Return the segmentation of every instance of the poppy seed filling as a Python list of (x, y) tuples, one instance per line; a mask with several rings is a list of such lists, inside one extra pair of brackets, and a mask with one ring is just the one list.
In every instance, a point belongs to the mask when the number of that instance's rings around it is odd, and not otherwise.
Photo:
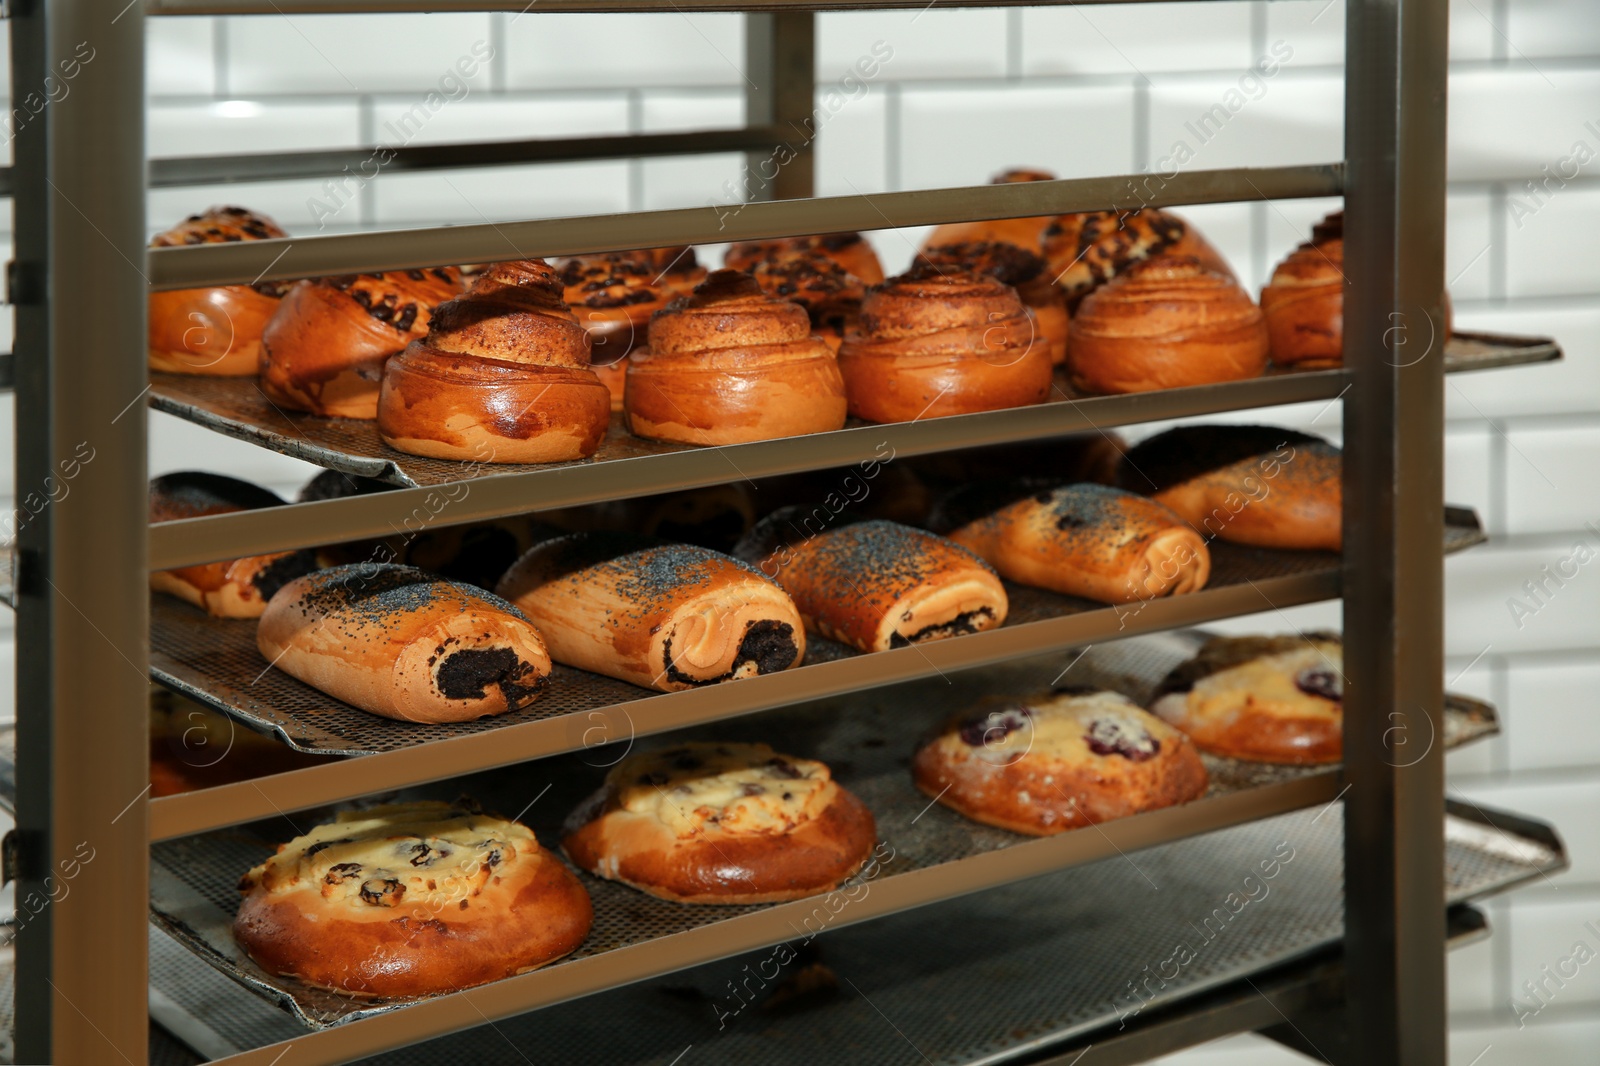
[(451, 653), (440, 662), (435, 673), (435, 681), (441, 695), (448, 699), (464, 700), (485, 698), (487, 687), (492, 685), (500, 688), (510, 706), (516, 707), (540, 689), (543, 679), (537, 677), (532, 666), (520, 660), (514, 651), (508, 648), (492, 649), (464, 649)]

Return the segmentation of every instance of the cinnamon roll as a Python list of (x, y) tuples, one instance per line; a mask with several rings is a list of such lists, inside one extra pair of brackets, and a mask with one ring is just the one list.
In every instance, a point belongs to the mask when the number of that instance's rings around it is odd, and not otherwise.
[(989, 242), (957, 243), (925, 247), (918, 258), (940, 269), (965, 269), (990, 276), (1015, 289), (1034, 317), (1038, 341), (1046, 345), (1052, 365), (1065, 361), (1068, 341), (1069, 316), (1061, 294), (1052, 284), (1043, 257), (1010, 243), (994, 241)]
[(884, 272), (873, 248), (859, 233), (846, 232), (733, 243), (724, 255), (724, 267), (738, 270), (751, 270), (758, 261), (770, 259), (783, 260), (815, 251), (823, 254), (869, 286), (884, 281)]
[(791, 258), (760, 260), (749, 269), (764, 292), (774, 297), (799, 304), (806, 309), (811, 319), (812, 329), (836, 354), (845, 335), (857, 323), (865, 291), (865, 284), (825, 254), (813, 250)]
[[(1044, 231), (1054, 219), (1054, 215), (1018, 218), (985, 220), (946, 224), (936, 227), (923, 244), (923, 252), (944, 245), (972, 243), (1007, 243), (1032, 253), (1041, 252)], [(997, 174), (989, 180), (991, 184), (1003, 184), (1057, 180), (1057, 176), (1050, 171), (1030, 168), (1013, 168)]]
[(1052, 276), (1073, 311), (1088, 292), (1126, 271), (1135, 264), (1158, 255), (1190, 256), (1217, 273), (1233, 280), (1233, 272), (1221, 255), (1190, 224), (1175, 214), (1154, 207), (1125, 211), (1106, 210), (1062, 215), (1053, 221), (1043, 234), (1043, 248)]

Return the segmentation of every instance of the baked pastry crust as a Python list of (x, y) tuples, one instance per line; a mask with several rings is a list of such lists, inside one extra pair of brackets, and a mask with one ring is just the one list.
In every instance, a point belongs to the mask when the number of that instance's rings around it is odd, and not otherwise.
[(282, 846), (275, 856), (248, 872), (239, 883), (244, 897), (232, 928), (239, 943), (267, 972), (295, 977), (306, 984), (360, 997), (411, 997), (450, 992), (530, 971), (573, 952), (587, 936), (593, 920), (592, 904), (577, 877), (521, 824), (482, 814), (469, 806), (424, 802), (349, 811)]
[(792, 257), (760, 260), (751, 266), (750, 272), (765, 293), (773, 297), (794, 302), (805, 308), (811, 320), (813, 333), (821, 337), (833, 352), (837, 353), (845, 334), (857, 324), (866, 287), (864, 282), (840, 266), (836, 260), (816, 249)]
[(843, 428), (846, 416), (844, 384), (832, 350), (811, 331), (810, 317), (800, 305), (768, 296), (750, 274), (725, 269), (711, 274), (690, 296), (676, 300), (651, 320), (649, 350), (636, 351), (630, 358), (623, 405), (629, 428), (637, 436), (687, 444), (716, 445), (763, 440)]
[[(148, 351), (151, 370), (183, 374), (215, 376), (255, 376), (259, 360), (262, 329), (277, 310), (290, 282), (272, 281), (246, 285), (221, 286), (151, 293), (148, 308)], [(151, 239), (153, 248), (287, 237), (286, 232), (267, 216), (239, 207), (214, 206)]]
[(1198, 259), (1163, 256), (1139, 262), (1084, 298), (1071, 322), (1067, 363), (1074, 387), (1086, 393), (1105, 394), (1139, 392), (1253, 378), (1265, 372), (1268, 360), (1267, 328), (1261, 311), (1236, 281), (1205, 266)]
[(1177, 427), (1150, 438), (1127, 451), (1117, 473), (1117, 484), (1124, 489), (1140, 492), (1168, 506), (1204, 536), (1253, 546), (1284, 549), (1340, 551), (1342, 544), (1342, 453), (1338, 447), (1312, 435), (1270, 426), (1192, 425)]
[(620, 882), (660, 898), (684, 903), (743, 904), (793, 900), (833, 889), (861, 867), (875, 847), (876, 827), (870, 811), (854, 796), (836, 783), (824, 763), (780, 755), (764, 744), (697, 743), (632, 755), (608, 772), (605, 785), (569, 816), (561, 847), (577, 866), (599, 877)]
[(556, 661), (664, 692), (785, 670), (800, 663), (805, 647), (803, 623), (794, 603), (778, 585), (746, 563), (707, 549), (661, 542), (630, 533), (579, 532), (539, 544), (522, 557), (501, 580), (496, 590), (538, 625)]
[(1013, 288), (984, 273), (941, 269), (924, 261), (900, 276), (870, 290), (864, 302), (858, 330), (847, 336), (838, 356), (853, 416), (881, 424), (1043, 403), (1052, 385), (1049, 345), (1038, 343), (1038, 325)]
[[(1042, 252), (1043, 234), (1056, 216), (1041, 216), (942, 224), (934, 229), (922, 246), (923, 252), (944, 245), (974, 242), (1003, 242), (1035, 254)], [(1033, 168), (1012, 168), (991, 177), (990, 184), (1003, 184), (1057, 180), (1057, 175), (1050, 171)]]
[(1210, 572), (1210, 554), (1203, 539), (1174, 512), (1153, 500), (1101, 485), (1079, 484), (1038, 491), (1016, 500), (1012, 492), (979, 486), (970, 495), (991, 499), (974, 501), (976, 517), (965, 522), (960, 499), (946, 505), (938, 526), (952, 525), (948, 537), (975, 552), (1009, 580), (1105, 603), (1120, 604), (1194, 592), (1204, 587)]
[(1075, 310), (1082, 299), (1096, 288), (1112, 280), (1140, 262), (1157, 256), (1192, 257), (1212, 271), (1234, 280), (1233, 270), (1216, 250), (1189, 222), (1170, 212), (1152, 207), (1130, 210), (1105, 210), (1061, 215), (1053, 221), (1042, 236), (1043, 251), (1056, 284), (1066, 298), (1069, 309)]
[(1322, 632), (1264, 637), (1215, 637), (1207, 641), (1193, 658), (1172, 670), (1159, 686), (1150, 710), (1188, 735), (1201, 750), (1226, 757), (1281, 764), (1319, 764), (1337, 762), (1342, 758), (1342, 641), (1336, 633)]
[(525, 708), (546, 688), (552, 663), (537, 628), (516, 607), (481, 589), (436, 577), (412, 567), (365, 562), (321, 570), (286, 585), (269, 604), (257, 630), (257, 646), (265, 661), (331, 696), (374, 714), (405, 721), (435, 723), (466, 721)]
[[(195, 565), (150, 573), (150, 588), (184, 600), (219, 618), (260, 618), (272, 596), (287, 583), (317, 567), (315, 553), (306, 549)], [(267, 489), (228, 476), (187, 470), (160, 476), (150, 482), (150, 520), (155, 523), (283, 505), (284, 501)]]
[(420, 456), (492, 463), (543, 463), (575, 460), (593, 455), (609, 426), (612, 394), (590, 369), (590, 339), (561, 298), (562, 282), (542, 259), (495, 263), (475, 276), (467, 293), (436, 308), (426, 340), (414, 342), (384, 367), (377, 413), (379, 434), (389, 447)]
[(857, 521), (814, 533), (801, 527), (804, 509), (787, 506), (764, 518), (733, 552), (778, 582), (794, 601), (808, 630), (870, 653), (991, 629), (1003, 623), (1008, 610), (1007, 595), (994, 569), (969, 550), (939, 536), (898, 523), (879, 520)]
[(384, 361), (427, 333), (433, 309), (460, 292), (460, 273), (452, 266), (372, 274), (347, 275), (297, 283), (291, 288), (264, 331), (259, 366), (261, 390), (276, 406), (326, 416), (368, 419), (375, 418)]
[(732, 243), (724, 254), (724, 266), (731, 269), (749, 271), (760, 260), (783, 260), (815, 251), (824, 254), (839, 264), (842, 268), (869, 286), (884, 281), (884, 272), (874, 249), (858, 232), (837, 233)]
[(1025, 834), (1044, 836), (1193, 800), (1205, 794), (1209, 779), (1199, 756), (1186, 736), (1115, 692), (1093, 689), (1043, 694), (1022, 700), (993, 695), (955, 718), (916, 751), (911, 770), (918, 789), (974, 821)]
[(929, 263), (940, 269), (964, 269), (988, 275), (1016, 290), (1034, 318), (1037, 342), (1046, 344), (1052, 365), (1058, 365), (1065, 361), (1069, 332), (1069, 315), (1061, 294), (1052, 283), (1044, 259), (1035, 253), (1001, 241), (944, 244), (925, 247), (919, 255), (919, 261)]

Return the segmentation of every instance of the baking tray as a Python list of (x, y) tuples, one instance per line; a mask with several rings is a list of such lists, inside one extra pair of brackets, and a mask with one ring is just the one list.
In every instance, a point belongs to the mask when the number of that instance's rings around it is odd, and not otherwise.
[[(403, 723), (358, 710), (268, 665), (255, 646), (256, 621), (212, 618), (199, 609), (166, 595), (151, 595), (151, 673), (154, 680), (253, 729), (273, 735), (297, 750), (328, 755), (374, 754), (532, 721), (566, 717), (573, 723), (574, 748), (594, 721), (584, 716), (596, 710), (647, 699), (658, 694), (627, 683), (569, 667), (556, 666), (547, 692), (524, 710), (468, 722), (437, 724)], [(1210, 589), (1294, 575), (1336, 573), (1341, 562), (1337, 553), (1260, 550), (1214, 540)], [(1011, 609), (1004, 629), (1095, 610), (1116, 619), (1114, 607), (1007, 583)], [(1470, 510), (1448, 508), (1444, 551), (1456, 551), (1485, 540), (1475, 515)], [(828, 663), (859, 655), (843, 645), (808, 635), (808, 651), (800, 670), (824, 670)], [(983, 641), (997, 631), (951, 638), (958, 641)]]
[[(895, 858), (875, 885), (1029, 842), (1033, 839), (974, 823), (930, 801), (914, 787), (908, 770), (910, 755), (924, 732), (987, 693), (1037, 693), (1064, 673), (1057, 655), (826, 700), (676, 733), (671, 739), (764, 740), (784, 752), (823, 759), (876, 815), (879, 837), (893, 846)], [(303, 1026), (319, 1029), (405, 1007), (404, 1003), (353, 1000), (263, 972), (238, 949), (229, 931), (241, 874), (273, 853), (276, 844), (330, 817), (326, 809), (153, 845), (151, 889), (153, 919), (172, 936), (236, 981), (288, 1009)], [(554, 843), (563, 817), (592, 791), (623, 751), (617, 746), (563, 756), (372, 799), (472, 796), (490, 809), (520, 816), (547, 845)], [(693, 907), (658, 900), (617, 884), (582, 875), (595, 905), (595, 928), (576, 953), (550, 967), (552, 998), (562, 998), (560, 970), (615, 949), (684, 934), (763, 909), (759, 906)], [(1168, 670), (1191, 655), (1205, 635), (1190, 631), (1152, 635), (1088, 649), (1066, 672), (1069, 683), (1104, 685), (1143, 702)], [(1338, 767), (1286, 767), (1204, 756), (1212, 781), (1207, 800), (1318, 775), (1336, 775)], [(1498, 730), (1491, 706), (1455, 696), (1448, 698), (1444, 742), (1453, 746)], [(1095, 826), (1077, 832), (1101, 833)]]

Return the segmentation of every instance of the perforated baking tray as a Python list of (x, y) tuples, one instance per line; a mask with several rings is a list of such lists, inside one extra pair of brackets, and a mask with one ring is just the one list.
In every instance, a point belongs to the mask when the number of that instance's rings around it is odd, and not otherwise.
[[(875, 885), (1030, 843), (1031, 839), (970, 822), (917, 792), (908, 770), (910, 755), (922, 734), (986, 693), (1036, 693), (1064, 673), (1061, 656), (1050, 656), (815, 703), (672, 734), (674, 739), (761, 740), (789, 753), (822, 759), (875, 812), (879, 837), (894, 848), (894, 858)], [(320, 1029), (404, 1005), (342, 998), (260, 970), (238, 948), (229, 932), (239, 875), (271, 854), (276, 844), (328, 818), (325, 809), (163, 843), (152, 847), (152, 913), (167, 932), (237, 981), (289, 1009), (304, 1025)], [(618, 746), (493, 771), (460, 781), (409, 790), (399, 795), (450, 798), (465, 793), (510, 816), (518, 812), (548, 846), (555, 842), (562, 818), (602, 780), (605, 766), (623, 756)], [(546, 1003), (571, 995), (560, 973), (612, 950), (688, 934), (763, 909), (759, 906), (691, 907), (660, 901), (624, 887), (584, 876), (597, 912), (593, 932), (579, 951), (544, 971)], [(1170, 668), (1192, 655), (1203, 635), (1187, 631), (1138, 638), (1089, 649), (1065, 672), (1070, 682), (1115, 688), (1142, 702)], [(1318, 775), (1335, 775), (1337, 767), (1296, 768), (1204, 757), (1212, 781), (1207, 800)], [(1451, 696), (1446, 715), (1445, 744), (1458, 744), (1496, 731), (1494, 711), (1484, 704)], [(697, 949), (684, 942), (685, 958)], [(1095, 826), (1079, 833), (1103, 833)]]

